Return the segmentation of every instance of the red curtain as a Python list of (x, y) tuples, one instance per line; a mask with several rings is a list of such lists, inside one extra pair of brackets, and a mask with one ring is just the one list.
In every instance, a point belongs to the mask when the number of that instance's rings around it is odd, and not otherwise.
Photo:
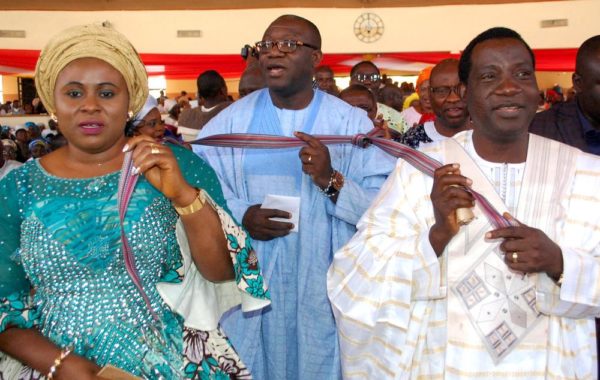
[[(150, 75), (165, 75), (167, 79), (195, 79), (199, 73), (209, 69), (214, 69), (218, 71), (226, 78), (236, 78), (240, 76), (245, 67), (245, 61), (238, 55), (211, 55), (189, 54), (146, 54), (140, 54), (144, 64), (148, 66)], [(412, 62), (418, 62), (434, 64), (445, 58), (458, 58), (459, 55), (448, 52), (413, 52), (411, 53), (384, 53), (362, 54), (324, 54), (322, 65), (330, 65), (336, 74), (348, 73), (351, 67), (346, 61), (357, 61), (377, 57)], [(574, 71), (577, 49), (540, 49), (534, 50), (536, 59), (536, 70), (541, 71)], [(38, 50), (26, 50), (0, 49), (0, 74), (13, 74), (17, 72), (33, 72), (39, 54)]]

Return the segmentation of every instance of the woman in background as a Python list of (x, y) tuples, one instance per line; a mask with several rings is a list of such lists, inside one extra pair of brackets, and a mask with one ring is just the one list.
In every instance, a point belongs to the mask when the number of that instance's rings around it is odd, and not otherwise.
[(158, 103), (153, 96), (149, 95), (143, 107), (136, 115), (132, 123), (134, 136), (141, 135), (145, 135), (149, 136), (157, 141), (161, 141), (165, 136), (165, 122), (162, 120), (161, 115), (158, 109)]

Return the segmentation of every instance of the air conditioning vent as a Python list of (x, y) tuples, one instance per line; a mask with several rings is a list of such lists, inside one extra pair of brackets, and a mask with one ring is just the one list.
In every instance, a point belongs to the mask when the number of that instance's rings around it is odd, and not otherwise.
[(26, 34), (24, 30), (0, 30), (0, 38), (25, 38)]
[(201, 38), (202, 36), (202, 31), (200, 30), (178, 30), (177, 33), (177, 37), (180, 38)]
[(563, 27), (569, 26), (568, 25), (568, 19), (550, 19), (548, 20), (542, 20), (541, 23), (541, 28)]

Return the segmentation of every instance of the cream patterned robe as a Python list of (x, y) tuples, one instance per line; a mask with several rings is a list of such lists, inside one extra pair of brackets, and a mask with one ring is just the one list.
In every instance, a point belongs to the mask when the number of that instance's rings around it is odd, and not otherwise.
[[(542, 212), (549, 209), (555, 216), (546, 231), (561, 247), (564, 260), (564, 282), (560, 288), (544, 274), (533, 276), (536, 287), (535, 309), (541, 313), (539, 320), (513, 351), (495, 364), (462, 308), (456, 304), (456, 296), (450, 289), (459, 275), (446, 269), (465, 270), (477, 253), (469, 252), (462, 256), (450, 256), (447, 249), (438, 260), (428, 240), (429, 227), (434, 223), (432, 204), (429, 196), (433, 181), (400, 159), (396, 168), (358, 225), (358, 232), (335, 256), (328, 274), (328, 292), (336, 318), (340, 342), (344, 379), (597, 379), (594, 317), (600, 316), (600, 169), (600, 159), (561, 145), (560, 152), (572, 154), (574, 165), (567, 175), (561, 175), (555, 182), (547, 183), (534, 174), (526, 178), (536, 178), (522, 186), (530, 191), (520, 195), (526, 198), (533, 192), (550, 192), (545, 204), (535, 204), (529, 199), (521, 199), (516, 206), (516, 215), (524, 224), (540, 228), (530, 216), (533, 207)], [(423, 150), (443, 163), (448, 142), (432, 143)], [(469, 151), (472, 131), (467, 131), (454, 136), (455, 140)], [(466, 227), (453, 239), (465, 239)], [(562, 194), (553, 194), (557, 186), (566, 189)]]

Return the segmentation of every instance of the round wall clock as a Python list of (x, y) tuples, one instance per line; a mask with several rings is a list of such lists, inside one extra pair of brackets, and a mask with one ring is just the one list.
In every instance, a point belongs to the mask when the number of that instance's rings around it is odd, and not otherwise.
[(377, 41), (382, 35), (384, 31), (384, 25), (382, 19), (377, 15), (373, 13), (362, 13), (356, 20), (354, 24), (354, 32), (356, 37), (363, 42), (367, 43), (371, 43)]

